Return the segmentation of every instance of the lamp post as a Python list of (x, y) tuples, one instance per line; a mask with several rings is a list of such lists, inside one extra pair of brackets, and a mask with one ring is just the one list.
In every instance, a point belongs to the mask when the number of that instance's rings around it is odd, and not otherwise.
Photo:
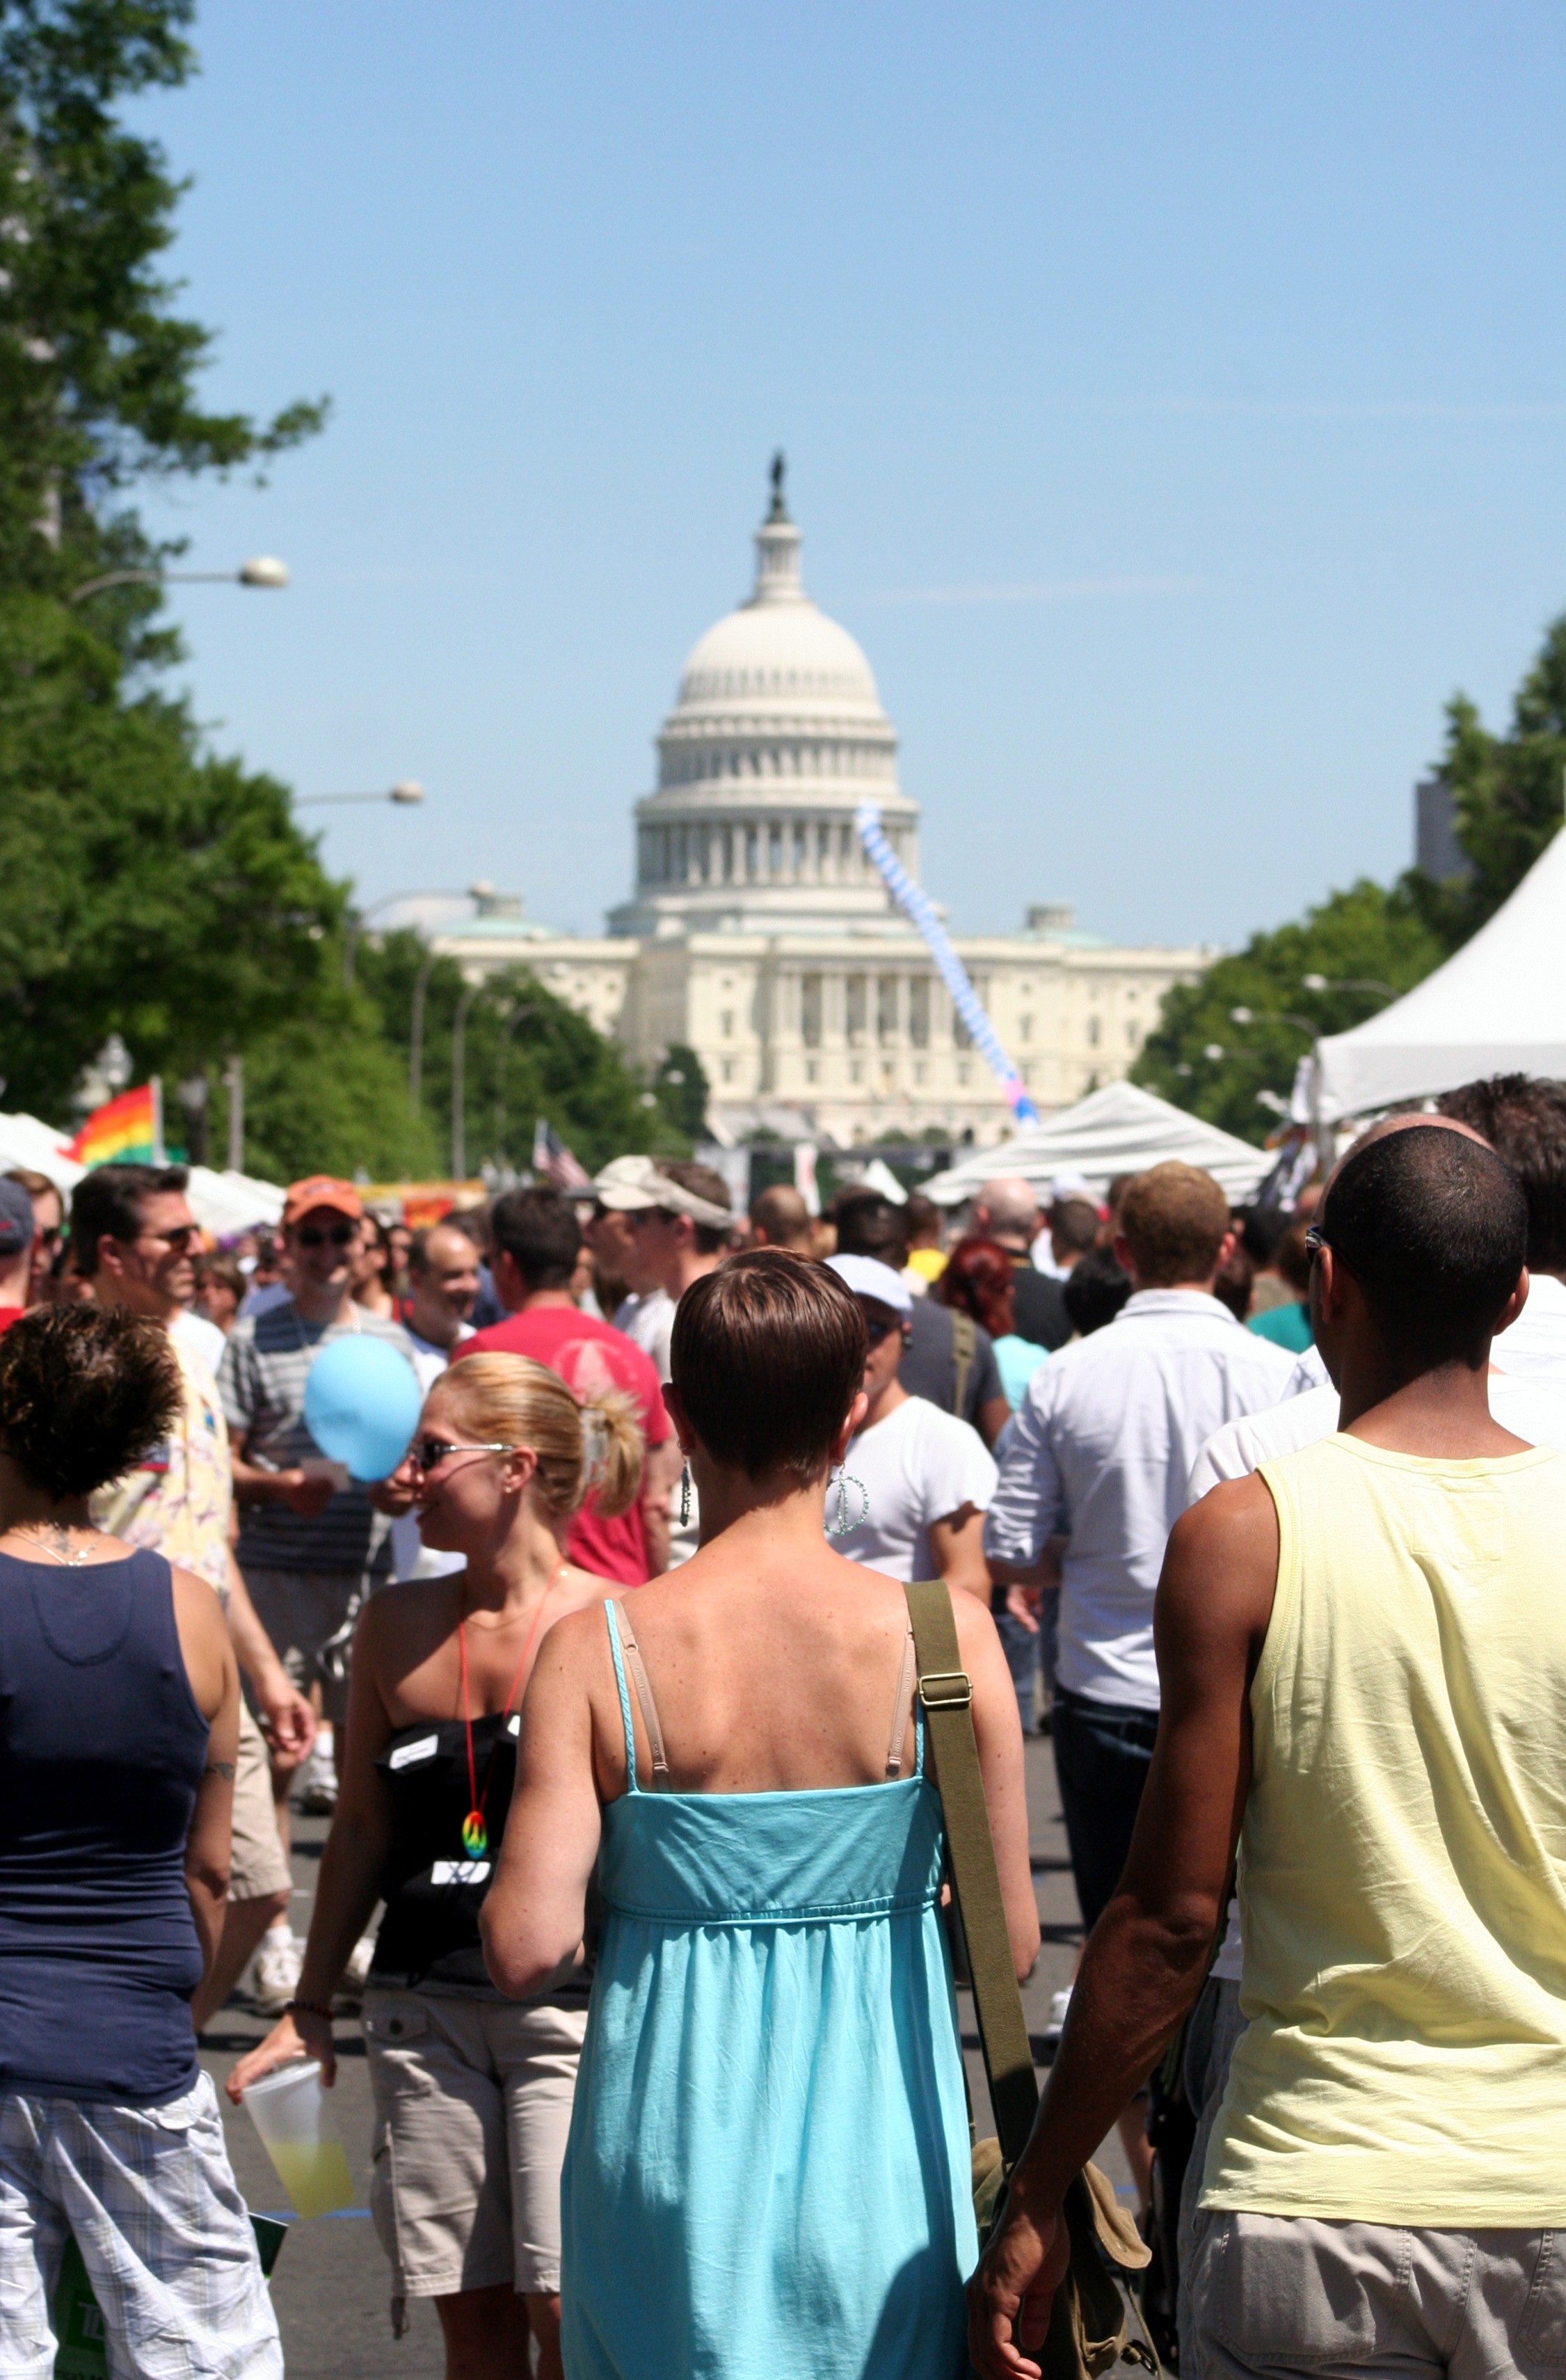
[(1310, 973), (1302, 978), (1302, 988), (1314, 993), (1340, 990), (1351, 990), (1375, 992), (1385, 1002), (1394, 1001), (1401, 996), (1392, 987), (1378, 979), (1331, 979), (1319, 973)]
[(389, 802), (395, 806), (417, 806), (425, 800), (425, 789), (421, 783), (411, 779), (399, 781), (384, 791), (349, 793), (297, 797), (295, 808), (370, 803), (378, 804)]
[(289, 572), (285, 563), (272, 555), (250, 557), (235, 571), (196, 572), (130, 568), (103, 573), (71, 590), (67, 600), (75, 604), (96, 593), (116, 587), (136, 585), (159, 586), (174, 583), (223, 583), (275, 589), (285, 589), (289, 583)]
[(465, 1044), (467, 1017), (482, 984), (471, 984), (466, 987), (458, 1003), (454, 1022), (451, 1135), (452, 1177), (458, 1182), (466, 1179), (465, 1084)]

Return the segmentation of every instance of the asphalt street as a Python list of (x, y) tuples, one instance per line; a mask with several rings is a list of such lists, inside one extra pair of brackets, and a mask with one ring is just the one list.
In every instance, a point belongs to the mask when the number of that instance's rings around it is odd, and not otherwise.
[[(395, 2343), (390, 2325), (388, 2269), (368, 2212), (372, 2112), (358, 2022), (344, 2018), (335, 2027), (340, 2071), (333, 2109), (358, 2196), (354, 2209), (309, 2222), (293, 2221), (273, 2282), (290, 2380), (441, 2380), (443, 2367), (438, 2322), (429, 2303), (410, 2301), (408, 2332)], [(1038, 1967), (1023, 1996), (1037, 2060), (1051, 1994), (1071, 1979), (1080, 1934), (1049, 1742), (1034, 1738), (1026, 1747), (1032, 1856), (1044, 1941)], [(248, 2118), (223, 2099), (229, 2147), (238, 2184), (253, 2211), (291, 2217), (291, 2209)], [(266, 2030), (244, 1992), (237, 1994), (202, 2039), (201, 2059), (220, 2085), (237, 2057)], [(307, 1931), (325, 1822), (297, 1819), (294, 1856), (296, 1932)], [(971, 2004), (965, 1993), (958, 2003), (975, 2105), (983, 2131), (987, 2101)], [(1099, 2158), (1126, 2199), (1133, 2195), (1118, 2141), (1109, 2141)]]

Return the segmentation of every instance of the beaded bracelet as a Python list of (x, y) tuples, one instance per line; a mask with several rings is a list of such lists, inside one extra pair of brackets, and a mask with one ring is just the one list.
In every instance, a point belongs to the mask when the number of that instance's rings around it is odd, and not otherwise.
[(318, 2017), (330, 2022), (333, 2014), (331, 2007), (296, 1998), (287, 2002), (286, 2012), (290, 2014), (301, 2013)]

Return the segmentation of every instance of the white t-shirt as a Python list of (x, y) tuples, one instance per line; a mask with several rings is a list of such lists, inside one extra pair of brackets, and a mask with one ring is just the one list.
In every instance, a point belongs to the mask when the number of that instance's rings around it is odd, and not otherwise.
[(201, 1362), (215, 1379), (225, 1344), (225, 1334), (215, 1323), (188, 1308), (181, 1308), (169, 1323), (170, 1335), (184, 1344)]
[(830, 1543), (850, 1560), (907, 1583), (938, 1574), (929, 1542), (929, 1527), (969, 1503), (981, 1512), (987, 1510), (997, 1482), (996, 1465), (977, 1432), (966, 1423), (920, 1398), (909, 1397), (884, 1418), (851, 1439), (844, 1463), (847, 1514), (857, 1515), (864, 1501), (856, 1480), (868, 1497), (868, 1514), (843, 1536), (832, 1531), (839, 1509), (836, 1481), (829, 1485), (823, 1516)]
[[(410, 1511), (393, 1519), (390, 1532), (395, 1576), (398, 1583), (451, 1574), (467, 1567), (465, 1555), (425, 1548), (419, 1536), (417, 1514)], [(449, 1362), (449, 1350), (427, 1341), (408, 1328), (407, 1334), (422, 1398), (427, 1396)], [(459, 1324), (455, 1343), (474, 1335), (471, 1325)]]
[[(1340, 1409), (1339, 1391), (1329, 1384), (1309, 1390), (1268, 1411), (1234, 1419), (1215, 1432), (1201, 1448), (1192, 1470), (1187, 1489), (1187, 1509), (1218, 1484), (1251, 1475), (1263, 1463), (1316, 1442), (1337, 1432)], [(1513, 1378), (1493, 1372), (1487, 1381), (1491, 1415), (1503, 1427), (1526, 1442), (1566, 1452), (1566, 1395), (1536, 1379)], [(1212, 1969), (1214, 1977), (1237, 1983), (1242, 1980), (1242, 1945), (1237, 1900), (1231, 1900), (1225, 1938)]]
[(1491, 1359), (1502, 1373), (1566, 1389), (1566, 1284), (1548, 1273), (1530, 1273), (1529, 1293), (1522, 1314), (1508, 1330), (1499, 1335), (1492, 1343)]

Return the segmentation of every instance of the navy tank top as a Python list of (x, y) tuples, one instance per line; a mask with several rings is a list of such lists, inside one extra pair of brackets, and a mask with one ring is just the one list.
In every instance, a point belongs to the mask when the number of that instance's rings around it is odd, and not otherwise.
[(185, 1846), (211, 1732), (189, 1685), (176, 1626), (170, 1565), (161, 1556), (140, 1550), (125, 1560), (73, 1568), (0, 1556), (0, 2084), (8, 2089), (126, 2104), (160, 2105), (192, 2088), (198, 2071), (188, 2004), (203, 1968), (184, 1877)]

